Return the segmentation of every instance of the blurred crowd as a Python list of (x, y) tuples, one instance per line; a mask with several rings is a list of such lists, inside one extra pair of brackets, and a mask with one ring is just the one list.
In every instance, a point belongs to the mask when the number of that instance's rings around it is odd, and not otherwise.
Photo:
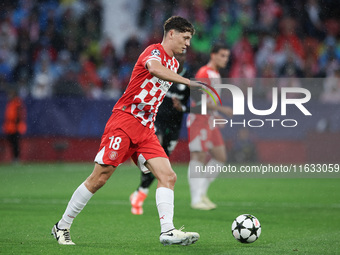
[[(31, 96), (36, 99), (67, 95), (80, 96), (97, 99), (119, 97), (126, 87), (132, 70), (138, 56), (148, 44), (162, 42), (162, 22), (172, 15), (179, 15), (188, 19), (194, 23), (196, 29), (187, 58), (187, 66), (193, 73), (208, 61), (210, 46), (217, 41), (226, 43), (231, 48), (231, 60), (227, 68), (222, 71), (222, 77), (252, 79), (258, 77), (268, 78), (285, 77), (286, 83), (279, 86), (304, 87), (299, 78), (325, 78), (323, 83), (315, 90), (318, 94), (317, 98), (324, 102), (340, 103), (340, 7), (340, 0), (303, 0), (299, 1), (265, 0), (142, 0), (136, 26), (150, 33), (145, 39), (133, 34), (125, 43), (123, 55), (118, 57), (112, 41), (101, 33), (103, 19), (102, 2), (94, 0), (2, 0), (0, 11), (0, 92), (11, 86), (17, 87), (21, 97)], [(259, 95), (265, 97), (271, 92), (271, 88), (263, 83), (259, 89)]]

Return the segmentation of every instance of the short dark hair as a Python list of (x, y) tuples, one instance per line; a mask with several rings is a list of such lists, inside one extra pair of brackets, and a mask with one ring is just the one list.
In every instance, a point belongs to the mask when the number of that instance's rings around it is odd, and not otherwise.
[(193, 35), (195, 32), (195, 30), (192, 24), (187, 20), (186, 19), (179, 16), (173, 16), (168, 19), (165, 22), (163, 26), (164, 30), (164, 34), (166, 34), (172, 29), (173, 29), (181, 33), (189, 32)]
[(229, 50), (229, 48), (226, 44), (222, 43), (215, 43), (212, 47), (210, 53), (217, 53), (222, 49)]

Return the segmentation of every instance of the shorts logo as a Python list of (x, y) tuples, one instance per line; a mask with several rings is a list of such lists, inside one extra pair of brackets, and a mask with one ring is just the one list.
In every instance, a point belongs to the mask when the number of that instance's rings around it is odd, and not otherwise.
[(117, 159), (118, 155), (119, 154), (115, 151), (111, 151), (111, 153), (110, 151), (108, 156), (110, 160), (114, 160)]
[(152, 49), (151, 55), (158, 56), (160, 55), (160, 51), (158, 49), (154, 49), (153, 51)]

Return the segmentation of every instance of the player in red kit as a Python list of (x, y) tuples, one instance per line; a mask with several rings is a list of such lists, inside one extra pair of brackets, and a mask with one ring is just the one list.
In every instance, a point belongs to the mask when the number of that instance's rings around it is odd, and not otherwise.
[[(204, 165), (208, 168), (211, 166), (223, 166), (226, 160), (226, 151), (223, 138), (219, 129), (213, 126), (212, 123), (213, 116), (219, 115), (217, 113), (222, 113), (228, 116), (232, 116), (232, 109), (229, 107), (213, 104), (213, 102), (209, 102), (210, 97), (207, 100), (208, 115), (192, 114), (189, 115), (189, 149), (190, 153), (189, 172), (188, 176), (191, 196), (191, 206), (193, 209), (206, 210), (210, 210), (216, 208), (216, 204), (210, 201), (207, 195), (208, 188), (212, 182), (217, 176), (218, 172), (210, 173), (195, 173), (196, 169), (203, 169)], [(212, 86), (215, 84), (221, 84), (221, 77), (219, 71), (220, 68), (225, 68), (229, 58), (230, 52), (228, 48), (222, 44), (216, 44), (212, 47), (209, 63), (199, 69), (195, 77), (196, 79), (204, 81)], [(208, 154), (211, 156), (210, 161), (206, 162), (208, 158)], [(194, 102), (199, 106), (200, 102)]]
[(128, 85), (124, 93), (113, 108), (113, 112), (106, 125), (98, 153), (95, 158), (95, 165), (92, 173), (75, 191), (60, 221), (53, 226), (52, 233), (59, 243), (65, 245), (73, 244), (70, 235), (70, 228), (74, 219), (85, 206), (95, 192), (102, 187), (121, 163), (131, 157), (143, 172), (151, 171), (158, 181), (156, 193), (156, 202), (160, 220), (161, 228), (160, 242), (165, 245), (176, 244), (189, 245), (199, 240), (199, 234), (194, 232), (185, 232), (175, 229), (173, 224), (174, 206), (174, 187), (176, 180), (176, 175), (172, 169), (168, 158), (155, 134), (154, 123), (158, 109), (167, 91), (173, 82), (199, 86), (199, 82), (192, 82), (176, 73), (179, 65), (173, 54), (183, 52), (189, 45), (194, 32), (192, 24), (183, 18), (175, 16), (168, 19), (164, 24), (164, 35), (162, 43), (149, 45), (139, 57), (134, 68)]
[[(189, 113), (190, 109), (187, 105), (190, 97), (190, 91), (189, 87), (183, 84), (173, 83), (169, 90), (166, 94), (162, 103), (158, 111), (157, 118), (154, 124), (158, 139), (168, 157), (170, 156), (178, 141), (184, 113)], [(143, 204), (149, 193), (149, 188), (155, 180), (155, 178), (151, 172), (147, 173), (141, 173), (141, 180), (137, 189), (130, 195), (131, 213), (138, 215), (143, 214)], [(186, 52), (174, 55), (181, 65), (177, 72), (178, 73), (186, 78), (193, 77), (188, 69), (184, 65), (186, 57)]]

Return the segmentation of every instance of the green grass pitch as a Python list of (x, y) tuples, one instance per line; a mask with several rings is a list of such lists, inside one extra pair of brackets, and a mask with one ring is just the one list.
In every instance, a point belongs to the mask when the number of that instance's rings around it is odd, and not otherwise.
[[(40, 164), (0, 165), (0, 254), (172, 254), (333, 254), (340, 254), (340, 179), (234, 179), (220, 178), (213, 183), (209, 191), (209, 196), (219, 207), (214, 211), (197, 211), (190, 208), (186, 165), (172, 165), (178, 176), (175, 191), (175, 210), (174, 223), (177, 228), (185, 225), (187, 231), (197, 231), (202, 236), (197, 243), (188, 247), (180, 246), (162, 246), (159, 242), (160, 227), (155, 202), (155, 193), (156, 183), (153, 184), (144, 206), (144, 215), (138, 216), (130, 214), (129, 196), (138, 185), (140, 173), (133, 165), (121, 165), (108, 182), (91, 200), (75, 220), (71, 230), (72, 239), (77, 246), (59, 246), (50, 234), (51, 228), (61, 216), (71, 195), (77, 187), (92, 171), (93, 164), (63, 163), (58, 164)], [(243, 244), (236, 241), (231, 234), (231, 224), (236, 217), (244, 213), (254, 214), (260, 221), (262, 226), (262, 234), (256, 242), (251, 244)]]

